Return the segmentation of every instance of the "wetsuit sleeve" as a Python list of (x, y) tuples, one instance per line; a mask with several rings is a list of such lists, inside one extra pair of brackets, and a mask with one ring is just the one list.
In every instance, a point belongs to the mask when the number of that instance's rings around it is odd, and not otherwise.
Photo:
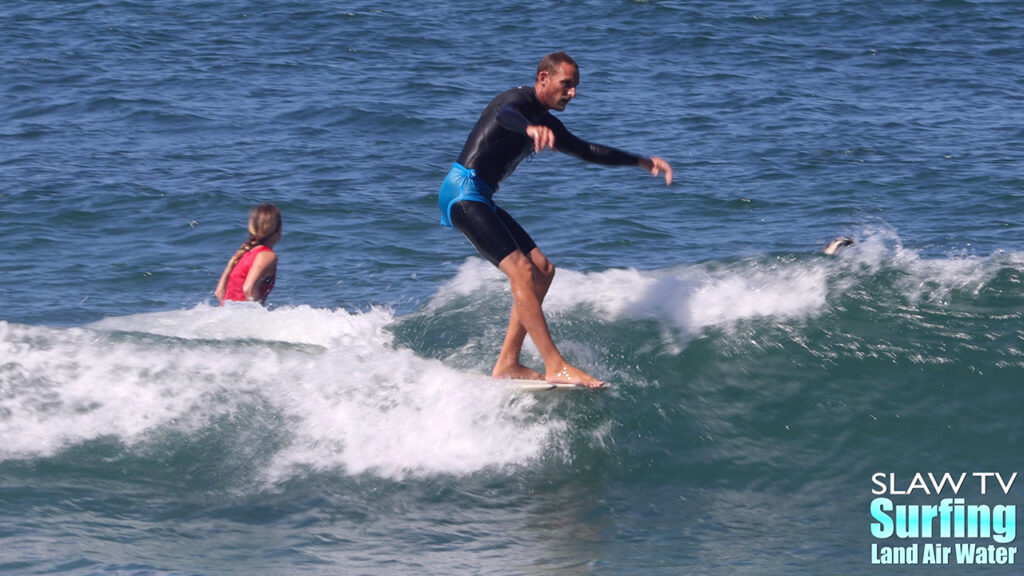
[(529, 121), (512, 103), (507, 103), (499, 109), (497, 116), (498, 123), (505, 129), (521, 134), (525, 134)]
[(555, 145), (557, 150), (589, 162), (607, 165), (637, 165), (642, 157), (611, 147), (587, 142), (577, 137), (567, 130), (560, 120), (549, 114), (545, 123), (555, 133)]

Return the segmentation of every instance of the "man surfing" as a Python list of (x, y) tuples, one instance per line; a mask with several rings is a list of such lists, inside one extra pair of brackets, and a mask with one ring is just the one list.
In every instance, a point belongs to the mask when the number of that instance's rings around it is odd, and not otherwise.
[[(595, 164), (638, 166), (656, 176), (663, 174), (667, 186), (672, 182), (672, 168), (659, 157), (642, 157), (609, 147), (584, 141), (569, 132), (549, 110), (563, 111), (576, 94), (580, 74), (576, 62), (562, 51), (546, 55), (538, 65), (533, 87), (518, 87), (499, 94), (486, 107), (471, 132), (458, 158), (441, 186), (439, 197), (442, 225), (455, 227), (469, 239), (481, 255), (501, 270), (509, 279), (513, 302), (508, 328), (498, 360), (491, 373), (494, 378), (543, 379), (553, 383), (569, 383), (598, 388), (604, 383), (564, 360), (551, 337), (542, 310), (542, 304), (554, 276), (555, 268), (524, 229), (504, 210), (491, 200), (500, 183), (528, 155), (549, 149), (560, 151)], [(526, 334), (531, 337), (544, 361), (544, 375), (523, 365), (519, 359)]]

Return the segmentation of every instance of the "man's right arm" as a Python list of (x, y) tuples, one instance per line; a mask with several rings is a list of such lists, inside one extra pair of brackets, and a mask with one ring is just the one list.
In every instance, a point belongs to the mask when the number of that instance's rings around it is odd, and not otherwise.
[(529, 120), (515, 107), (513, 101), (503, 105), (499, 110), (497, 116), (498, 123), (504, 128), (515, 133), (524, 134), (529, 124)]
[(504, 128), (515, 133), (524, 134), (532, 139), (534, 143), (534, 152), (538, 153), (548, 148), (554, 150), (555, 138), (553, 131), (543, 124), (532, 124), (515, 106), (513, 101), (501, 107), (497, 115), (498, 123)]

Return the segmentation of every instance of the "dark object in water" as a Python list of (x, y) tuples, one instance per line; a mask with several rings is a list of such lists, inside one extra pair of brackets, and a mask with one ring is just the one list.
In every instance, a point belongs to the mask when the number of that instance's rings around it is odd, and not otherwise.
[(824, 254), (829, 255), (834, 255), (838, 252), (840, 248), (855, 244), (852, 238), (841, 236), (832, 240), (824, 249)]

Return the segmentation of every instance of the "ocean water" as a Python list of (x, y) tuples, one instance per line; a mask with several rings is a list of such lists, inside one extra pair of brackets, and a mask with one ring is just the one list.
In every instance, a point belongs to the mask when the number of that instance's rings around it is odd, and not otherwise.
[[(0, 265), (0, 574), (263, 575), (268, 574), (1020, 574), (1023, 558), (982, 566), (957, 556), (926, 566), (928, 550), (972, 544), (1016, 553), (1015, 510), (1024, 502), (1024, 184), (1024, 5), (1012, 1), (495, 2), (35, 2), (12, 0), (0, 9), (0, 220), (5, 240)], [(676, 170), (672, 187), (635, 169), (594, 166), (547, 151), (520, 165), (495, 198), (526, 227), (560, 269), (545, 306), (554, 337), (568, 358), (613, 385), (597, 393), (521, 394), (486, 377), (499, 349), (511, 299), (505, 281), (457, 232), (438, 226), (437, 189), (481, 110), (496, 92), (530, 82), (539, 57), (557, 49), (571, 53), (582, 67), (578, 98), (559, 116), (577, 136), (640, 153), (664, 156)], [(268, 200), (285, 215), (278, 281), (267, 305), (217, 307), (211, 293), (227, 258), (244, 239), (248, 208)], [(919, 519), (909, 522), (874, 508), (886, 499)], [(919, 520), (941, 507), (991, 512)], [(856, 240), (833, 257), (821, 249), (839, 234)], [(902, 564), (879, 563), (909, 547)], [(928, 473), (962, 483), (936, 487)], [(966, 529), (943, 535), (942, 520)], [(530, 344), (524, 359), (540, 366)]]

